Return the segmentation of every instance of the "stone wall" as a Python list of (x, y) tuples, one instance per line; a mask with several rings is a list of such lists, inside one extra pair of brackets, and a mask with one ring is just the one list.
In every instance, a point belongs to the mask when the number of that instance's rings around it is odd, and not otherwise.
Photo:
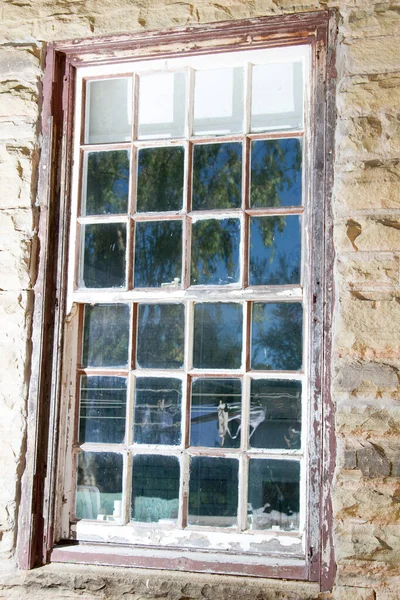
[[(400, 404), (399, 377), (400, 325), (400, 1), (350, 0), (307, 1), (301, 0), (193, 0), (189, 2), (169, 0), (1, 0), (0, 11), (0, 331), (2, 346), (0, 366), (0, 598), (126, 598), (132, 600), (159, 598), (180, 599), (211, 598), (276, 599), (394, 600), (400, 597)], [(27, 393), (29, 388), (31, 323), (37, 252), (36, 234), (41, 214), (35, 205), (40, 136), (41, 81), (45, 46), (48, 41), (245, 18), (307, 11), (335, 7), (339, 12), (336, 156), (333, 204), (336, 254), (335, 273), (336, 300), (334, 321), (333, 386), (338, 447), (336, 476), (333, 490), (335, 549), (338, 570), (333, 594), (319, 594), (315, 585), (284, 582), (241, 580), (237, 578), (168, 574), (53, 565), (27, 573), (15, 570), (15, 552), (21, 476), (24, 470)]]

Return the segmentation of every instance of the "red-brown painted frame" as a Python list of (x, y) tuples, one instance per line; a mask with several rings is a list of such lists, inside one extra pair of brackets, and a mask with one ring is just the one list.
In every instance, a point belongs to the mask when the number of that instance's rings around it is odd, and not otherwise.
[[(337, 23), (335, 11), (320, 11), (293, 15), (217, 23), (162, 32), (153, 32), (61, 42), (50, 45), (46, 55), (46, 68), (43, 84), (42, 125), (43, 138), (38, 185), (38, 204), (40, 208), (39, 249), (39, 274), (35, 287), (35, 300), (32, 347), (32, 370), (29, 395), (26, 462), (21, 487), (21, 501), (19, 517), (18, 556), (20, 568), (27, 569), (54, 560), (163, 568), (165, 563), (156, 557), (143, 561), (137, 556), (116, 558), (100, 548), (91, 554), (67, 551), (54, 545), (55, 501), (61, 389), (61, 365), (66, 294), (69, 211), (69, 194), (72, 118), (75, 68), (84, 65), (110, 63), (188, 54), (201, 54), (309, 43), (313, 47), (314, 99), (314, 112), (311, 126), (314, 149), (313, 192), (322, 206), (321, 218), (313, 220), (314, 234), (319, 240), (325, 258), (313, 266), (312, 310), (310, 332), (311, 343), (316, 344), (317, 366), (312, 375), (316, 413), (321, 415), (321, 421), (315, 421), (315, 442), (318, 446), (317, 458), (311, 465), (312, 474), (310, 483), (317, 495), (319, 516), (314, 524), (320, 543), (317, 549), (309, 548), (307, 567), (248, 566), (240, 571), (243, 575), (318, 580), (322, 591), (330, 589), (334, 583), (335, 567), (332, 538), (332, 510), (330, 492), (335, 461), (335, 440), (333, 426), (333, 406), (330, 394), (330, 366), (333, 293), (333, 250), (330, 199), (333, 182), (333, 169), (335, 110), (335, 54)], [(170, 564), (172, 568), (201, 571), (201, 565), (189, 557)], [(220, 572), (232, 572), (227, 563)]]

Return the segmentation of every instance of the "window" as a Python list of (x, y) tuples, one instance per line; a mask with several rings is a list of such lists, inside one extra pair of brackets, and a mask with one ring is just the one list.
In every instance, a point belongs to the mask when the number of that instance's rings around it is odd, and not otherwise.
[[(75, 110), (70, 114), (72, 161), (63, 168), (70, 211), (66, 276), (63, 372), (59, 395), (60, 429), (57, 488), (64, 490), (55, 505), (55, 542), (52, 560), (93, 560), (107, 563), (170, 567), (317, 580), (321, 546), (320, 525), (321, 394), (324, 227), (324, 149), (325, 104), (321, 103), (320, 52), (326, 36), (327, 13), (317, 13), (293, 35), (273, 38), (265, 20), (233, 25), (219, 45), (210, 46), (212, 31), (202, 30), (196, 44), (179, 49), (179, 36), (157, 51), (142, 44), (123, 45), (98, 59), (92, 47), (67, 46)], [(261, 36), (254, 45), (247, 37), (237, 39), (251, 28)], [(319, 130), (314, 124), (322, 114)]]

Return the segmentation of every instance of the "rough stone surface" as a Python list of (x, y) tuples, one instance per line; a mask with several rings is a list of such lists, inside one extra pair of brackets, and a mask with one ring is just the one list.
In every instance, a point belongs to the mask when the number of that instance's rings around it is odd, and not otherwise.
[[(400, 577), (400, 163), (400, 0), (384, 2), (377, 0), (197, 0), (189, 1), (165, 0), (4, 0), (0, 5), (0, 333), (2, 349), (0, 371), (0, 598), (115, 599), (137, 600), (163, 598), (168, 600), (227, 599), (261, 600), (400, 600)], [(41, 144), (40, 131), (41, 84), (45, 45), (56, 40), (169, 28), (224, 20), (312, 11), (329, 7), (338, 9), (339, 19), (337, 58), (337, 119), (333, 201), (335, 252), (334, 282), (336, 291), (333, 333), (332, 395), (336, 408), (337, 462), (333, 492), (335, 548), (338, 575), (332, 593), (320, 594), (317, 585), (201, 575), (77, 566), (53, 565), (26, 573), (14, 569), (21, 476), (23, 472), (27, 418), (26, 407), (29, 384), (33, 296), (37, 259), (37, 233), (40, 215), (36, 206), (37, 175)]]

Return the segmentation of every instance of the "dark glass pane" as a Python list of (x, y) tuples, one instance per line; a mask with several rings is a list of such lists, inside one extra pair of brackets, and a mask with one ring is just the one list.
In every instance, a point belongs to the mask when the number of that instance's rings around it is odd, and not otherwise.
[(297, 381), (269, 380), (252, 380), (251, 387), (250, 420), (249, 433), (251, 447), (256, 448), (297, 449), (301, 448), (301, 382)]
[(254, 303), (252, 308), (251, 363), (251, 369), (280, 370), (300, 370), (302, 366), (302, 338), (303, 318), (302, 305), (298, 303)]
[(175, 282), (178, 286), (182, 276), (182, 221), (157, 221), (155, 222), (137, 222), (135, 237), (135, 287), (162, 287)]
[(128, 212), (129, 172), (129, 152), (124, 150), (118, 151), (90, 152), (87, 156), (87, 174), (86, 203), (84, 207), (83, 214), (89, 215), (102, 214), (119, 214)]
[(150, 148), (139, 150), (138, 165), (137, 200), (137, 212), (143, 212), (176, 211), (182, 209), (183, 197), (184, 155), (184, 149), (181, 147), (169, 147), (167, 148)]
[(81, 381), (81, 391), (79, 433), (79, 442), (108, 443), (123, 443), (125, 436), (126, 403), (127, 389), (127, 379), (122, 377), (94, 376), (82, 376)]
[(225, 527), (237, 526), (238, 491), (238, 463), (237, 459), (224, 458), (192, 457), (190, 461), (189, 506), (188, 523), (194, 525)]
[(82, 366), (89, 366), (96, 367), (100, 366), (111, 367), (125, 367), (128, 363), (129, 339), (129, 306), (121, 304), (114, 304), (112, 305), (86, 305), (84, 315), (83, 349), (82, 354)]
[(109, 223), (107, 224), (98, 224), (86, 225), (84, 228), (84, 254), (83, 277), (83, 285), (90, 288), (125, 287), (126, 241), (126, 223)]
[(239, 208), (241, 203), (242, 159), (242, 143), (233, 142), (222, 144), (195, 145), (193, 155), (193, 189), (192, 206), (194, 210), (233, 208)]
[(250, 285), (267, 285), (300, 284), (301, 256), (301, 231), (300, 216), (282, 216), (254, 217), (250, 219), (250, 264), (249, 281)]
[(198, 368), (229, 369), (238, 369), (241, 365), (242, 341), (242, 305), (233, 303), (196, 303), (194, 309), (194, 336), (193, 367)]
[(191, 284), (221, 285), (238, 282), (240, 270), (239, 263), (240, 227), (239, 219), (209, 219), (196, 222), (192, 224), (191, 269)]
[(139, 304), (138, 327), (137, 354), (137, 362), (139, 367), (146, 368), (180, 368), (183, 366), (184, 354), (184, 306), (179, 304)]
[(248, 523), (249, 529), (297, 530), (299, 526), (299, 505), (300, 463), (295, 461), (252, 459), (249, 464)]
[(241, 411), (241, 381), (237, 379), (195, 379), (192, 384), (191, 401), (191, 419), (190, 446), (222, 447), (233, 448), (240, 447)]
[(149, 378), (137, 378), (136, 383), (134, 422), (134, 442), (146, 444), (179, 445), (181, 441), (181, 416), (182, 394), (182, 380), (171, 378)]
[(152, 455), (138, 455), (133, 457), (132, 491), (131, 520), (145, 522), (176, 522), (179, 508), (179, 482), (180, 472), (179, 461), (177, 457)]
[(274, 140), (264, 140), (251, 142), (251, 177), (250, 204), (252, 208), (265, 207), (294, 206), (300, 205), (302, 201), (302, 148), (300, 139), (278, 139)]
[(77, 518), (101, 520), (109, 520), (120, 519), (122, 512), (122, 481), (123, 459), (122, 454), (108, 453), (80, 452), (78, 462), (76, 504), (75, 514)]

